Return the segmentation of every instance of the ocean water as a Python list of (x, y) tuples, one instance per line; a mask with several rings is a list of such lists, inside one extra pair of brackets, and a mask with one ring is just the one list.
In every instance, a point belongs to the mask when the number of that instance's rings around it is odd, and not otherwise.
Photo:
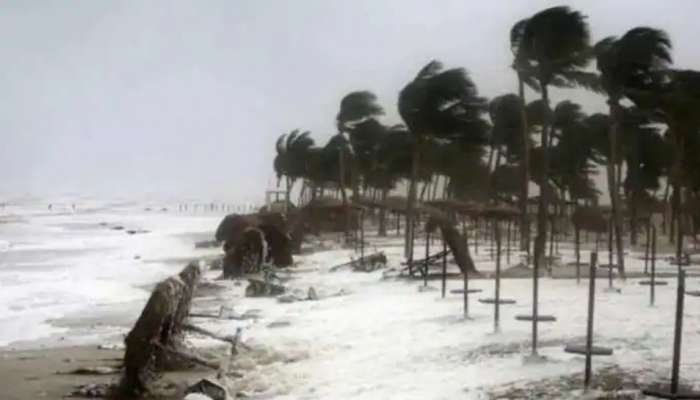
[[(109, 333), (111, 321), (105, 316), (118, 310), (133, 319), (137, 317), (153, 283), (182, 269), (188, 260), (218, 253), (219, 249), (194, 249), (195, 241), (210, 239), (224, 213), (199, 207), (197, 211), (179, 212), (177, 203), (115, 202), (70, 198), (46, 200), (24, 198), (0, 204), (0, 346), (72, 334), (64, 321), (68, 319), (78, 320), (88, 316), (101, 325), (99, 332)], [(82, 335), (90, 335), (91, 329), (83, 329)], [(123, 330), (123, 326), (111, 330)]]

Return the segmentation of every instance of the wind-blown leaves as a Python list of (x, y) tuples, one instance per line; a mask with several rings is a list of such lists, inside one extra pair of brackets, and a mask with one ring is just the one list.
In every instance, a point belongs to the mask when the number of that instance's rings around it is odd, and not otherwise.
[(400, 93), (398, 106), (400, 115), (412, 133), (419, 136), (432, 136), (446, 138), (451, 138), (473, 134), (475, 137), (483, 136), (484, 122), (481, 118), (482, 113), (486, 110), (486, 103), (484, 99), (479, 97), (476, 86), (462, 68), (443, 70), (441, 62), (433, 61), (421, 69), (418, 75)]
[(638, 27), (628, 31), (621, 38), (607, 37), (597, 43), (594, 47), (597, 67), (601, 74), (601, 85), (611, 98), (618, 99), (625, 96), (627, 90), (651, 90), (660, 85), (658, 71), (664, 71), (672, 61), (671, 52), (671, 42), (666, 33), (662, 30), (646, 27)]
[(382, 115), (384, 112), (383, 108), (377, 103), (377, 98), (375, 94), (369, 91), (356, 91), (348, 94), (341, 100), (340, 109), (336, 118), (339, 128), (343, 131), (347, 128), (346, 124), (353, 122), (360, 122), (366, 119)]
[(573, 85), (581, 85), (595, 87), (590, 75), (584, 74), (582, 70), (587, 64), (592, 54), (589, 44), (590, 37), (585, 15), (563, 6), (546, 9), (534, 15), (526, 21), (516, 24), (517, 29), (511, 30), (511, 48), (516, 42), (517, 48), (517, 68), (526, 76), (536, 76), (541, 85), (550, 85), (569, 87)]

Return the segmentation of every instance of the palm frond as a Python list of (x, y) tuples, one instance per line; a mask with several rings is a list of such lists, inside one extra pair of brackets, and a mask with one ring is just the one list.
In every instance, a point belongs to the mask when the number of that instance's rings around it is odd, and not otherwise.
[(278, 154), (282, 154), (284, 153), (286, 149), (285, 144), (286, 134), (282, 134), (282, 135), (278, 137), (275, 147)]
[(341, 100), (340, 109), (336, 118), (339, 124), (342, 125), (352, 121), (357, 121), (384, 114), (383, 108), (377, 103), (377, 98), (375, 94), (369, 91), (356, 91), (348, 94)]

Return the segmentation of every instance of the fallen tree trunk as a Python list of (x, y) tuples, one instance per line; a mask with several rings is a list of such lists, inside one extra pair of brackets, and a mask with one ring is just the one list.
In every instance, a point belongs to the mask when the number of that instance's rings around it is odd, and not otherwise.
[(466, 239), (460, 234), (456, 227), (456, 222), (444, 216), (431, 216), (426, 223), (426, 230), (432, 232), (436, 227), (440, 229), (444, 239), (462, 273), (466, 271), (469, 273), (479, 273), (475, 266), (470, 254)]
[(354, 270), (358, 270), (366, 272), (371, 271), (377, 269), (373, 266), (379, 265), (377, 264), (385, 265), (387, 261), (386, 255), (382, 252), (377, 252), (379, 253), (374, 253), (349, 262), (334, 266), (329, 269), (329, 271), (334, 272), (340, 269), (349, 267)]

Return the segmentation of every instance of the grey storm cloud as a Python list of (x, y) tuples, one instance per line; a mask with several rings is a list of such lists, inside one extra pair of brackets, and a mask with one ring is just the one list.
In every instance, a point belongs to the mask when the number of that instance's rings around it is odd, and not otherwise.
[[(320, 143), (335, 132), (334, 119), (341, 96), (352, 90), (373, 90), (387, 111), (386, 122), (397, 123), (396, 101), (399, 90), (428, 60), (439, 59), (449, 66), (463, 66), (469, 71), (484, 96), (491, 97), (516, 90), (515, 76), (510, 69), (509, 30), (514, 22), (548, 6), (567, 4), (588, 15), (593, 40), (622, 33), (635, 26), (644, 25), (666, 29), (673, 40), (676, 65), (687, 69), (700, 65), (695, 43), (698, 29), (690, 15), (700, 12), (700, 1), (520, 1), (308, 0), (148, 1), (6, 1), (0, 7), (0, 142), (0, 194), (83, 192), (125, 196), (132, 194), (163, 194), (213, 197), (240, 200), (262, 197), (264, 189), (274, 184), (272, 165), (275, 137), (294, 128), (310, 129)], [(604, 110), (604, 98), (579, 90), (554, 92), (553, 101), (569, 98), (582, 103), (588, 112)]]

